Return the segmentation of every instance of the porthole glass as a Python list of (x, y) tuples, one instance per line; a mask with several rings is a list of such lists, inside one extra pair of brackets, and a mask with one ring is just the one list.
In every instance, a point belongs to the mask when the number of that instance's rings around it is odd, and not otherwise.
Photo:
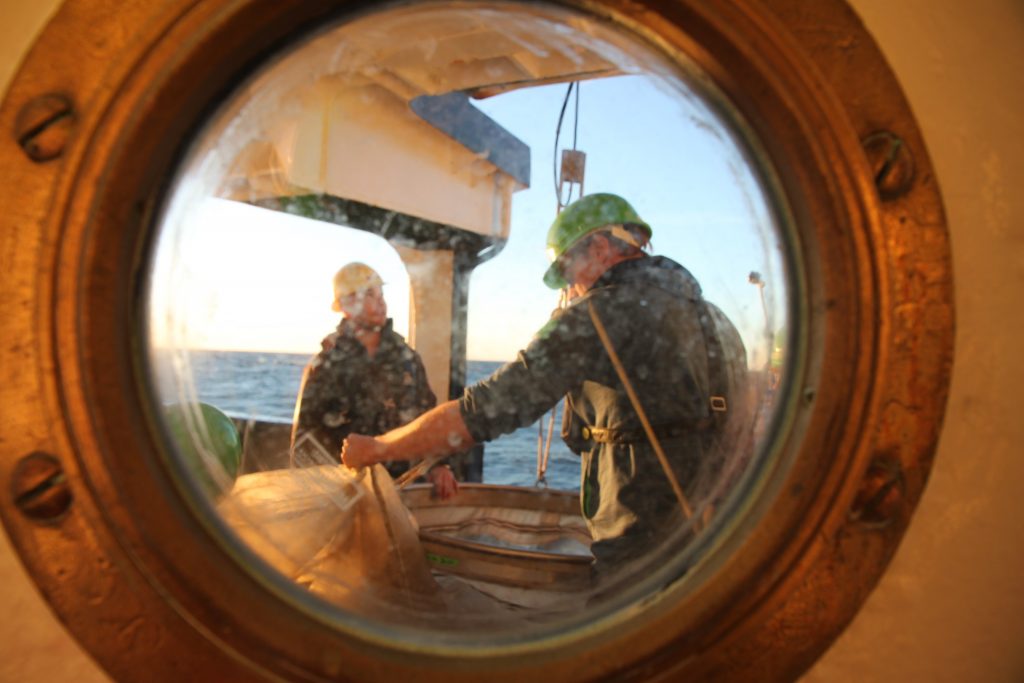
[[(706, 75), (622, 29), (568, 9), (512, 3), (424, 4), (379, 10), (341, 21), (285, 51), (255, 73), (213, 114), (183, 160), (160, 217), (146, 302), (148, 368), (183, 489), (225, 529), (226, 543), (241, 543), (299, 593), (322, 600), (348, 624), (461, 643), (532, 637), (621, 610), (688, 576), (755, 485), (787, 373), (791, 287), (785, 253), (785, 209), (773, 193), (773, 173), (743, 121)], [(449, 458), (460, 492), (448, 500), (431, 475), (409, 478), (380, 466), (356, 471), (338, 464), (340, 439), (349, 431), (380, 434), (477, 385), (554, 327), (581, 303), (545, 285), (549, 225), (579, 198), (609, 193), (625, 198), (634, 213), (613, 212), (628, 259), (670, 270), (673, 283), (633, 292), (630, 312), (591, 321), (592, 354), (583, 358), (570, 347), (544, 357), (551, 367), (540, 371), (528, 348), (516, 372), (573, 375), (570, 394), (585, 401), (566, 410), (567, 401), (507, 389), (507, 414), (505, 435)], [(375, 323), (357, 322), (374, 287), (381, 293), (387, 314)], [(627, 526), (646, 539), (602, 558), (599, 552)], [(687, 402), (699, 403), (697, 419), (661, 418)], [(602, 400), (629, 415), (612, 423)], [(630, 244), (646, 224), (651, 244)], [(660, 323), (673, 315), (687, 318), (674, 328)], [(604, 366), (604, 385), (589, 373)], [(371, 267), (352, 276), (354, 262)]]

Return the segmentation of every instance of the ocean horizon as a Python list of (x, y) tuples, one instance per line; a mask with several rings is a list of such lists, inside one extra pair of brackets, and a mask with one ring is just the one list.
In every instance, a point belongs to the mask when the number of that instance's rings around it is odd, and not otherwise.
[[(187, 355), (188, 366), (180, 370), (186, 376), (190, 374), (197, 398), (216, 407), (235, 418), (274, 422), (291, 423), (303, 368), (311, 358), (310, 354), (282, 352), (204, 350), (190, 350)], [(538, 440), (538, 425), (543, 424), (545, 439), (550, 417), (548, 412), (536, 423), (499, 438), (484, 445), (484, 483), (501, 485), (532, 486), (536, 483)], [(561, 419), (561, 401), (556, 409), (546, 477), (547, 486), (555, 489), (579, 491), (579, 458), (566, 447), (558, 435)], [(468, 360), (467, 365), (467, 386), (486, 378), (502, 365), (504, 361)], [(157, 377), (157, 385), (163, 387), (176, 386), (166, 377)]]

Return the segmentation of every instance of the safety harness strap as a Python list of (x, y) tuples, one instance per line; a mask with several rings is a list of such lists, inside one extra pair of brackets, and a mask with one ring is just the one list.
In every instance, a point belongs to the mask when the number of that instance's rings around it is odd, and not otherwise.
[[(643, 429), (619, 429), (588, 426), (584, 425), (581, 429), (581, 435), (584, 440), (600, 443), (624, 444), (646, 442), (648, 437)], [(714, 424), (713, 418), (708, 417), (704, 419), (670, 423), (651, 427), (658, 439), (669, 439), (710, 429)]]
[[(670, 424), (657, 425), (652, 427), (655, 436), (660, 439), (669, 439), (695, 432), (701, 432), (720, 427), (730, 409), (726, 398), (728, 390), (728, 378), (725, 367), (724, 349), (713, 318), (711, 310), (703, 298), (699, 298), (695, 302), (705, 344), (707, 359), (710, 394), (707, 417), (688, 420), (677, 420)], [(624, 444), (645, 442), (649, 439), (643, 429), (618, 429), (585, 425), (581, 429), (582, 439), (596, 443)]]

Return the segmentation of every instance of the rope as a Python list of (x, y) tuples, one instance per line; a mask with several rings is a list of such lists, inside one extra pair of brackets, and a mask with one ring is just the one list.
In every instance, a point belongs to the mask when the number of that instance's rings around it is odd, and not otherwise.
[(434, 465), (449, 456), (445, 455), (440, 455), (429, 458), (420, 461), (398, 477), (394, 482), (397, 489), (402, 489), (417, 478), (424, 474)]
[(544, 451), (544, 456), (543, 460), (544, 464), (544, 472), (546, 472), (548, 465), (553, 433), (556, 408), (553, 407), (549, 415), (548, 429)]
[[(559, 157), (558, 159), (560, 133), (568, 103), (574, 89), (576, 94), (574, 112), (572, 151), (577, 151), (579, 112), (579, 82), (571, 82), (568, 87), (562, 105), (557, 124), (553, 152), (553, 178), (558, 212), (569, 203), (572, 197), (572, 183), (570, 183), (569, 194), (563, 202), (562, 191), (562, 184), (559, 179)], [(581, 184), (578, 196), (582, 196), (583, 189)]]
[[(570, 83), (566, 91), (561, 108), (556, 129), (553, 151), (553, 179), (557, 205), (556, 216), (568, 204), (572, 197), (572, 180), (569, 184), (569, 192), (563, 203), (562, 190), (562, 184), (559, 179), (559, 142), (561, 130), (569, 100), (575, 88), (575, 94), (572, 150), (577, 151), (579, 114), (579, 82), (575, 81)], [(548, 466), (557, 406), (552, 408), (549, 417), (546, 442), (543, 433), (543, 422), (538, 422), (537, 468), (535, 485), (546, 484), (546, 471)], [(563, 289), (560, 295), (559, 308), (564, 308), (567, 303), (567, 292)], [(581, 183), (578, 196), (582, 197), (583, 188)]]
[(579, 92), (580, 94), (579, 82), (574, 82), (575, 87), (574, 116), (573, 141), (573, 150), (577, 150), (577, 139), (579, 115)]
[(555, 409), (553, 408), (549, 415), (546, 443), (544, 443), (543, 430), (543, 421), (538, 421), (537, 465), (535, 486), (543, 485), (547, 487), (546, 472), (548, 465), (554, 425)]
[[(375, 499), (380, 509), (381, 515), (389, 540), (391, 549), (400, 547), (397, 535), (393, 528), (387, 508), (383, 501), (380, 486), (372, 469), (370, 475)], [(399, 552), (393, 554), (398, 561), (398, 566), (402, 582), (401, 587), (406, 590), (410, 584), (409, 575), (411, 574), (404, 561), (404, 553)]]
[(691, 522), (697, 531), (700, 522), (693, 516), (693, 512), (663, 450), (657, 437), (644, 411), (622, 364), (612, 344), (609, 336), (594, 307), (593, 302), (588, 301), (588, 310), (596, 331), (627, 393), (629, 399), (657, 456), (667, 478), (679, 502), (686, 521)]
[(289, 466), (293, 468), (296, 466), (295, 459), (295, 444), (304, 391), (312, 366), (312, 360), (305, 365), (302, 373), (299, 388), (293, 413), (293, 420), (290, 434), (289, 453)]
[(564, 206), (561, 195), (561, 188), (559, 183), (558, 160), (558, 146), (561, 128), (563, 121), (565, 112), (573, 87), (574, 83), (570, 83), (567, 90), (563, 101), (556, 128), (553, 152), (553, 182), (559, 212)]

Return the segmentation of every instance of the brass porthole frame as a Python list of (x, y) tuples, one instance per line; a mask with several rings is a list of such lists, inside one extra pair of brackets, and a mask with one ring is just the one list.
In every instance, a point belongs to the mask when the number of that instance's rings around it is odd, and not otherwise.
[(793, 307), (801, 328), (782, 429), (773, 445), (779, 467), (730, 532), (721, 561), (701, 567), (701, 587), (679, 598), (671, 591), (625, 621), (537, 644), (478, 653), (398, 647), (337, 628), (283, 600), (240, 566), (203, 521), (191, 513), (158, 454), (161, 446), (140, 382), (135, 334), (144, 253), (153, 217), (186, 140), (223, 95), (265, 55), (326, 20), (365, 4), (323, 0), (166, 0), (130, 3), (66, 0), (26, 58), (0, 109), (0, 155), (6, 182), (0, 185), (4, 346), (1, 350), (5, 420), (0, 435), (0, 510), (8, 534), (44, 596), (85, 649), (116, 679), (185, 680), (385, 680), (492, 681), (597, 679), (792, 680), (807, 668), (848, 624), (883, 572), (910, 520), (927, 479), (948, 393), (954, 327), (951, 256), (941, 198), (920, 132), (890, 68), (855, 14), (842, 0), (737, 0), (725, 4), (690, 0), (563, 0), (561, 4), (606, 18), (700, 64), (743, 115), (773, 163), (796, 230), (790, 242), (802, 281)]

